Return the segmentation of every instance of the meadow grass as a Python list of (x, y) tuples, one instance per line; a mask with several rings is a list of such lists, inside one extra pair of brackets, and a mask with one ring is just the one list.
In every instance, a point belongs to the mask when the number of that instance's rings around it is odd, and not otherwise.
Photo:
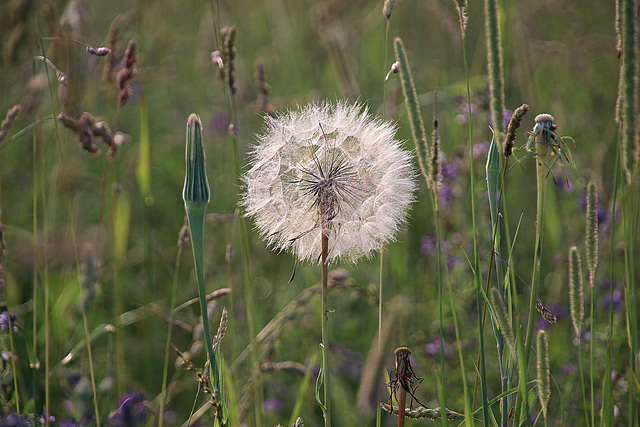
[[(153, 3), (55, 1), (42, 4), (13, 1), (0, 3), (0, 116), (5, 117), (0, 130), (0, 424), (26, 419), (50, 425), (303, 425), (421, 425), (433, 421), (443, 425), (640, 425), (638, 284), (640, 208), (635, 0), (597, 3), (576, 0), (553, 3), (436, 1), (354, 2), (207, 0), (186, 5), (163, 0)], [(397, 122), (397, 137), (411, 153), (419, 184), (406, 222), (395, 239), (368, 258), (350, 262), (322, 262), (324, 269), (267, 248), (242, 202), (249, 154), (265, 128), (265, 118), (318, 101), (364, 102), (372, 113)], [(200, 116), (211, 200), (188, 234), (181, 192), (184, 176), (184, 125), (191, 112)], [(403, 366), (411, 368), (405, 390), (392, 349), (410, 348)], [(322, 340), (331, 381), (315, 387), (323, 359), (318, 346)], [(317, 399), (332, 410), (325, 419)], [(399, 73), (388, 72), (397, 59)]]

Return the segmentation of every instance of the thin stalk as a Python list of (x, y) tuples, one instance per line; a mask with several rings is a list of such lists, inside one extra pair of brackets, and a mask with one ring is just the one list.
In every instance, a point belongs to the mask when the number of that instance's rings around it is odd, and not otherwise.
[(546, 178), (548, 170), (548, 162), (546, 162), (551, 151), (543, 141), (538, 141), (535, 145), (536, 170), (537, 182), (537, 195), (535, 249), (534, 254), (533, 267), (531, 283), (531, 289), (527, 327), (527, 332), (525, 341), (524, 354), (525, 358), (523, 362), (526, 367), (528, 364), (535, 321), (536, 305), (540, 279), (542, 249), (543, 245), (545, 214), (546, 184)]
[[(595, 406), (594, 369), (594, 348), (593, 344), (594, 340), (593, 330), (593, 326), (595, 322), (594, 313), (594, 290), (593, 285), (591, 282), (590, 291), (590, 315), (591, 319), (590, 326), (590, 338), (589, 342), (590, 364), (590, 369), (591, 411), (591, 425), (595, 427), (595, 413), (596, 409)], [(610, 300), (610, 304), (613, 304), (613, 300)]]
[[(380, 250), (379, 275), (379, 285), (378, 308), (378, 354), (381, 358), (382, 352), (382, 311), (383, 291), (382, 287), (383, 283), (382, 274), (383, 276), (383, 268), (384, 254), (382, 246)], [(388, 43), (389, 37), (390, 19), (386, 18), (385, 34), (383, 48), (383, 71), (388, 65)], [(386, 117), (386, 77), (383, 81), (382, 106), (382, 116), (384, 120)], [(381, 409), (380, 405), (377, 405), (376, 418), (376, 426), (381, 426)]]
[[(38, 408), (39, 400), (39, 393), (37, 393), (38, 374), (39, 368), (37, 338), (38, 301), (38, 257), (35, 257), (33, 267), (33, 284), (32, 288), (33, 310), (33, 350), (32, 394), (34, 397), (35, 408)], [(34, 122), (32, 145), (32, 166), (33, 186), (32, 203), (33, 221), (32, 225), (33, 245), (33, 253), (36, 254), (38, 247), (38, 235), (37, 231), (38, 219), (38, 186), (37, 161), (36, 157), (38, 152), (37, 147), (37, 141), (36, 126)], [(34, 67), (34, 76), (35, 74), (35, 65)]]
[(578, 352), (579, 368), (581, 385), (582, 389), (583, 407), (585, 414), (585, 420), (587, 424), (587, 427), (591, 426), (590, 422), (590, 418), (589, 413), (587, 407), (586, 390), (583, 372), (582, 352), (581, 337), (578, 336)]
[[(11, 357), (11, 366), (13, 378), (16, 410), (16, 413), (20, 414), (20, 407), (19, 388), (17, 378), (17, 373), (16, 368), (15, 357)], [(16, 354), (14, 343), (13, 332), (13, 323), (11, 319), (11, 314), (8, 303), (6, 308), (7, 312), (7, 319), (9, 339), (10, 344), (11, 356)]]
[[(50, 407), (49, 402), (50, 395), (49, 384), (49, 359), (48, 300), (49, 285), (48, 280), (48, 265), (46, 249), (47, 245), (47, 231), (46, 226), (47, 222), (45, 213), (43, 216), (44, 256), (45, 318), (45, 408), (46, 425), (49, 426), (49, 411)], [(89, 328), (89, 321), (85, 310), (82, 310), (83, 314), (84, 332), (85, 343), (87, 350), (89, 361), (90, 376), (93, 395), (94, 410), (96, 418), (97, 425), (100, 425), (100, 421), (97, 392), (93, 362)], [(73, 243), (76, 265), (76, 275), (80, 278), (78, 251), (76, 242), (74, 221), (70, 198), (67, 198), (67, 208), (69, 216), (71, 234)], [(51, 108), (52, 112), (52, 117), (56, 117), (52, 85), (50, 84), (49, 65), (45, 50), (43, 41), (39, 42), (42, 53), (42, 57), (45, 58), (45, 73), (47, 78)], [(54, 123), (62, 176), (66, 175), (58, 123), (56, 119)], [(46, 212), (44, 188), (44, 153), (42, 153), (42, 161), (43, 165), (42, 174), (42, 186), (43, 212)], [(39, 22), (36, 23), (39, 32)]]
[[(481, 292), (482, 280), (481, 275), (476, 221), (474, 192), (475, 184), (473, 154), (473, 134), (471, 122), (469, 120), (469, 142), (470, 164), (470, 187), (471, 209), (473, 235), (474, 253), (474, 283), (477, 293), (477, 298), (479, 346), (480, 362), (481, 389), (483, 408), (483, 415), (485, 427), (489, 425), (489, 412), (486, 385), (486, 373), (484, 355), (484, 343), (482, 315), (482, 299)], [(467, 104), (469, 117), (471, 117), (471, 108), (470, 85), (469, 81), (465, 39), (463, 37), (463, 52), (468, 102)]]
[(324, 363), (323, 376), (323, 386), (324, 404), (326, 408), (326, 412), (324, 422), (325, 427), (331, 426), (331, 409), (330, 390), (329, 360), (328, 322), (328, 308), (327, 304), (328, 284), (328, 235), (323, 227), (321, 235), (322, 252), (321, 256), (322, 268), (322, 307), (321, 330), (322, 338)]
[(182, 247), (180, 244), (177, 251), (173, 278), (170, 308), (170, 315), (165, 348), (163, 371), (162, 386), (160, 405), (158, 413), (159, 418), (158, 425), (159, 427), (163, 427), (164, 415), (163, 417), (166, 397), (166, 391), (168, 375), (168, 367), (171, 344), (172, 331), (175, 312), (175, 306), (178, 278), (178, 273), (180, 264), (180, 260), (182, 252)]
[[(469, 129), (470, 163), (471, 198), (473, 227), (474, 235), (474, 251), (477, 258), (477, 236), (475, 222), (474, 184), (473, 161), (473, 126), (470, 119), (468, 129)], [(468, 398), (468, 387), (466, 381), (462, 352), (460, 347), (459, 334), (454, 313), (454, 321), (456, 325), (456, 338), (458, 345), (458, 350), (462, 372), (463, 383), (465, 396), (465, 416), (467, 426), (471, 426), (472, 422), (468, 414), (470, 410)], [(471, 118), (471, 97), (469, 73), (469, 68), (467, 59), (466, 44), (466, 33), (463, 33), (462, 40), (463, 57), (464, 63), (468, 114)], [(479, 275), (478, 265), (476, 262), (474, 274), (474, 280), (477, 287), (481, 284), (477, 279), (477, 272)], [(488, 409), (485, 404), (483, 411), (485, 422), (488, 422)], [(450, 303), (453, 310), (454, 305), (453, 302), (453, 297), (450, 283), (449, 282)]]
[[(434, 218), (436, 230), (437, 246), (437, 277), (438, 293), (439, 315), (439, 331), (440, 349), (439, 353), (440, 363), (440, 372), (438, 376), (438, 380), (440, 383), (439, 399), (441, 408), (446, 408), (445, 377), (445, 363), (444, 344), (443, 299), (443, 284), (442, 277), (443, 255), (442, 247), (440, 244), (442, 238), (439, 217), (439, 211), (438, 206), (435, 202), (434, 198), (432, 197), (434, 212)], [(448, 426), (448, 420), (446, 416), (442, 416), (441, 420), (443, 427)]]

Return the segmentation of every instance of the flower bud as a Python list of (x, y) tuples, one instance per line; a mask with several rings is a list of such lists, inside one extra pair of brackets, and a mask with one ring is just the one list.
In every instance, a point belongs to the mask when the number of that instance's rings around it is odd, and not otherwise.
[(186, 153), (185, 157), (186, 163), (186, 168), (185, 181), (183, 191), (183, 199), (186, 204), (190, 203), (207, 205), (210, 199), (210, 191), (206, 171), (205, 153), (202, 141), (202, 124), (199, 118), (196, 114), (191, 114), (188, 119), (186, 138)]

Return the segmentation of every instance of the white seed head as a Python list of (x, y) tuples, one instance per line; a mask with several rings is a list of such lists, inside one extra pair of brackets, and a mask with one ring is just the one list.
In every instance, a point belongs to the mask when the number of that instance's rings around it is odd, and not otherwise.
[(295, 111), (288, 111), (276, 118), (266, 116), (266, 131), (257, 137), (258, 143), (250, 153), (250, 168), (244, 176), (245, 191), (242, 202), (246, 209), (246, 215), (254, 219), (256, 227), (272, 249), (291, 251), (298, 259), (314, 262), (320, 262), (322, 231), (328, 236), (328, 260), (354, 262), (392, 240), (400, 225), (405, 221), (407, 208), (413, 198), (415, 172), (412, 166), (410, 153), (401, 148), (401, 143), (394, 139), (395, 126), (372, 116), (362, 105), (342, 102), (335, 105), (329, 103), (313, 104)]

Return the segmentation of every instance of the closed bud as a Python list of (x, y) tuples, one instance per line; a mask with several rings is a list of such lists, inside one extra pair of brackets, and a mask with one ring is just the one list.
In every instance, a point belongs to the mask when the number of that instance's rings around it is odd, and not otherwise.
[(202, 141), (202, 124), (199, 118), (196, 114), (191, 114), (188, 120), (186, 138), (186, 153), (185, 157), (186, 163), (186, 172), (183, 193), (183, 198), (185, 203), (204, 204), (208, 204), (210, 197), (210, 191), (206, 171), (205, 153)]

